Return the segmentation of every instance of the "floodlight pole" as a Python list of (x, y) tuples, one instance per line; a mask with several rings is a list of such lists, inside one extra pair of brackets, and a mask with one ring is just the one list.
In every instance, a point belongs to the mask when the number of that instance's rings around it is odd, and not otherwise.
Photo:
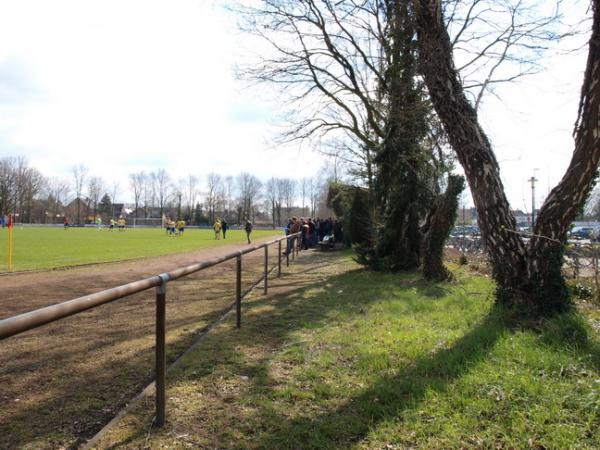
[[(531, 225), (532, 233), (534, 228), (535, 220), (535, 182), (539, 181), (537, 179), (536, 180), (535, 175), (528, 180), (531, 184), (532, 197), (531, 200), (532, 205), (531, 218)], [(535, 173), (536, 168), (535, 170), (534, 168), (534, 173)]]

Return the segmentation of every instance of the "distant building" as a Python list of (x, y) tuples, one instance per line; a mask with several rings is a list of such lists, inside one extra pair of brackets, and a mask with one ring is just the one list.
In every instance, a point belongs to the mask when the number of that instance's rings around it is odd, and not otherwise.
[(124, 203), (113, 203), (112, 206), (113, 217), (117, 218), (121, 217), (125, 217), (127, 216), (127, 212)]
[(88, 203), (84, 200), (80, 198), (76, 198), (73, 200), (64, 207), (65, 215), (69, 220), (70, 223), (76, 224), (78, 219), (78, 210), (79, 212), (79, 221), (85, 224), (87, 215), (88, 215), (89, 207)]

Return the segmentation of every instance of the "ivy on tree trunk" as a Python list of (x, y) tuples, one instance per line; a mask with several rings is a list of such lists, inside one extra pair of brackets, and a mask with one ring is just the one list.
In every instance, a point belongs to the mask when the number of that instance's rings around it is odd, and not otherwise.
[(387, 48), (388, 67), (385, 73), (385, 82), (379, 87), (388, 105), (384, 139), (374, 159), (376, 169), (375, 184), (375, 195), (379, 208), (379, 224), (374, 251), (369, 260), (371, 266), (388, 270), (409, 270), (417, 268), (421, 262), (422, 235), (419, 223), (426, 214), (430, 200), (428, 188), (430, 175), (427, 170), (428, 159), (422, 145), (428, 130), (427, 117), (431, 107), (425, 100), (424, 88), (417, 79), (417, 69), (415, 56), (414, 21), (411, 5), (407, 2), (392, 0), (387, 2), (387, 9), (389, 28), (389, 39)]

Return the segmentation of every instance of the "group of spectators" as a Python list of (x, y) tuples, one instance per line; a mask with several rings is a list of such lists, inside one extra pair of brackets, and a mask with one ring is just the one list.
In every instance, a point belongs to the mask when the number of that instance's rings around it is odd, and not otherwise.
[[(343, 242), (343, 228), (341, 222), (331, 218), (325, 219), (315, 218), (317, 219), (307, 218), (301, 218), (293, 217), (288, 220), (285, 230), (286, 235), (301, 232), (300, 241), (301, 247), (306, 250), (316, 247), (319, 243), (323, 243), (332, 248), (336, 242)], [(286, 252), (290, 253), (295, 242), (295, 238), (288, 239)]]

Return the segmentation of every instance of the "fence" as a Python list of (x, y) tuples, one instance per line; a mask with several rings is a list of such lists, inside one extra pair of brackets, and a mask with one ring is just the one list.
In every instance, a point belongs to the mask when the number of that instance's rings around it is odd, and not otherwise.
[(589, 278), (591, 277), (595, 279), (597, 285), (600, 278), (600, 244), (596, 243), (583, 243), (575, 242), (565, 246), (565, 259), (564, 268), (567, 275), (577, 279), (582, 277)]
[[(241, 328), (241, 302), (246, 295), (262, 282), (265, 295), (268, 291), (268, 275), (277, 268), (277, 277), (281, 276), (283, 259), (289, 267), (290, 253), (293, 259), (298, 255), (300, 245), (299, 232), (258, 245), (252, 246), (218, 257), (176, 269), (172, 271), (120, 286), (15, 316), (0, 320), (0, 340), (10, 337), (41, 326), (123, 298), (156, 287), (155, 354), (156, 416), (156, 426), (164, 426), (166, 409), (166, 296), (168, 283), (178, 279), (236, 258), (236, 280), (235, 301), (230, 305), (229, 310), (235, 305), (236, 315), (236, 326)], [(264, 249), (264, 266), (262, 275), (246, 292), (242, 293), (242, 256), (260, 249)], [(277, 265), (269, 269), (269, 246), (277, 244)], [(283, 241), (292, 243), (291, 252), (286, 251), (283, 258), (282, 245)]]

